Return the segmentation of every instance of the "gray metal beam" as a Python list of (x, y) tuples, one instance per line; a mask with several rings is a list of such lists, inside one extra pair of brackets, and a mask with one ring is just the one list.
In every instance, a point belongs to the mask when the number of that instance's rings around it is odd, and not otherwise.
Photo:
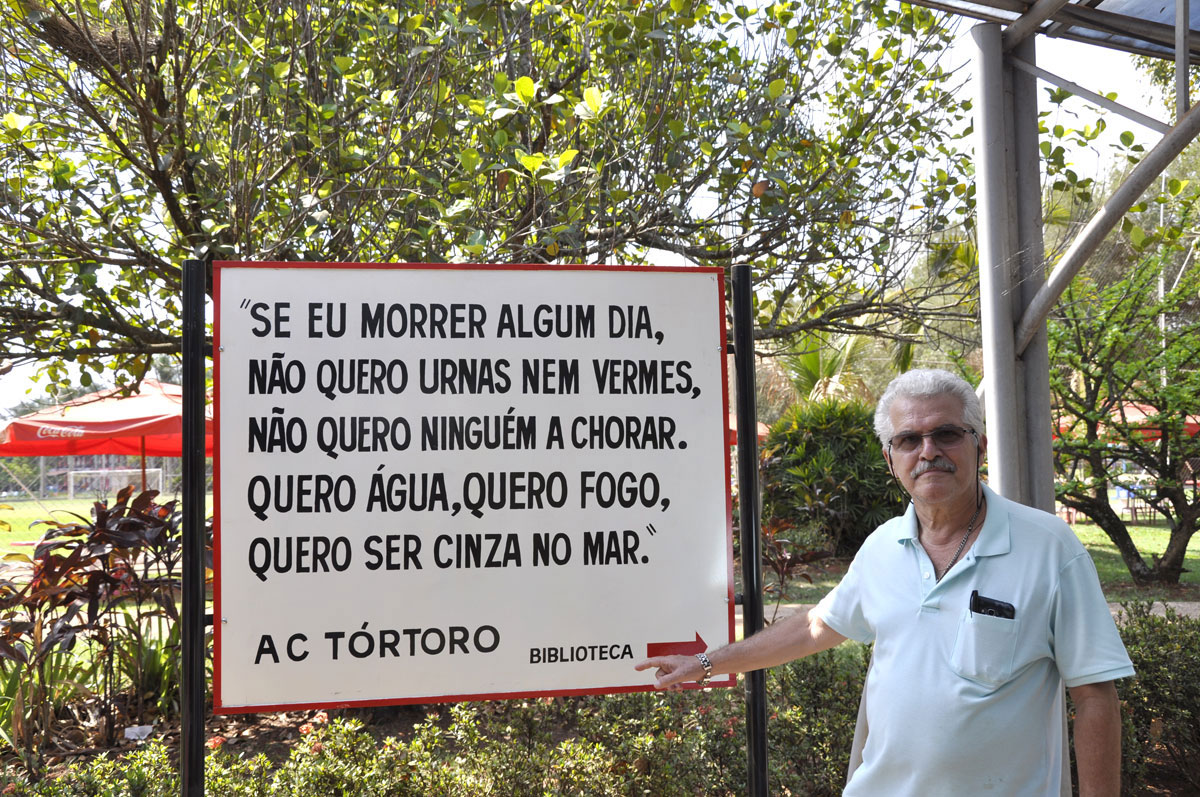
[[(1174, 27), (1073, 3), (1069, 3), (1056, 11), (1052, 18), (1055, 23), (1043, 34), (1091, 45), (1159, 58), (1171, 58), (1174, 51)], [(1020, 15), (1029, 11), (1029, 5), (1023, 0), (990, 0), (988, 5), (959, 5), (949, 0), (914, 0), (914, 4), (971, 18), (1008, 25), (1015, 20), (999, 12), (1010, 12)], [(1200, 31), (1191, 30), (1187, 38), (1190, 63), (1200, 65)], [(1117, 39), (1099, 39), (1074, 32), (1073, 27), (1113, 35)]]
[(1187, 52), (1190, 18), (1189, 0), (1176, 0), (1175, 29), (1175, 47), (1174, 51), (1176, 99), (1176, 122), (1182, 118), (1190, 106), (1188, 64)]
[(1171, 125), (1120, 104), (1069, 80), (1029, 63), (1011, 53), (1008, 58), (1012, 66), (1084, 98), (1097, 105), (1163, 134), (1170, 131)]
[(1000, 26), (992, 22), (973, 26), (970, 32), (976, 48), (973, 57), (976, 78), (975, 127), (975, 150), (979, 228), (980, 301), (984, 355), (984, 400), (989, 446), (989, 483), (1001, 494), (1014, 499), (1020, 494), (1022, 481), (1020, 448), (1024, 441), (1018, 422), (1017, 403), (1013, 398), (1018, 395), (1013, 336), (1010, 271), (1014, 252), (1015, 224), (1008, 181), (1011, 175), (1008, 156), (1010, 137), (1006, 128), (1008, 117)]
[(1200, 133), (1200, 105), (1189, 110), (1133, 170), (1076, 237), (1042, 287), (1026, 308), (1016, 331), (1015, 354), (1021, 356), (1038, 331), (1042, 328), (1050, 311), (1070, 282), (1099, 246), (1107, 234), (1115, 227), (1151, 184)]
[[(1010, 335), (1015, 331), (1015, 322), (1045, 282), (1045, 256), (1041, 186), (1041, 155), (1039, 146), (1037, 80), (1034, 75), (1015, 69), (1017, 58), (1032, 67), (1036, 57), (1035, 39), (1029, 38), (1019, 44), (1006, 59), (1012, 85), (1012, 114), (1014, 131), (1015, 199), (1018, 238), (1013, 312), (1010, 318)], [(1048, 512), (1055, 512), (1054, 473), (1048, 343), (1044, 325), (1020, 357), (1014, 356), (1021, 391), (1018, 421), (1024, 434), (1023, 451), (1016, 453), (1022, 460), (1022, 488), (1018, 497), (1021, 502)]]
[(1049, 19), (1060, 9), (1067, 4), (1070, 0), (1039, 0), (1024, 14), (1007, 27), (1002, 36), (1003, 49), (1007, 51), (1014, 48), (1029, 37), (1034, 35), (1042, 23)]

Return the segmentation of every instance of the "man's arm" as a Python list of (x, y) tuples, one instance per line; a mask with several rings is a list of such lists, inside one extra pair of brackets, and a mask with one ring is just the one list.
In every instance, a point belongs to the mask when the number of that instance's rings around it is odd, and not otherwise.
[(1119, 702), (1115, 686), (1112, 680), (1069, 688), (1075, 709), (1074, 738), (1080, 797), (1118, 797), (1120, 790), (1121, 741), (1122, 734)]
[[(714, 674), (735, 673), (764, 669), (832, 648), (846, 639), (809, 610), (804, 610), (793, 614), (749, 637), (708, 654)], [(704, 669), (695, 656), (665, 656), (646, 659), (634, 666), (637, 671), (657, 668), (655, 688), (660, 689), (670, 688), (684, 682), (698, 680), (704, 676)]]

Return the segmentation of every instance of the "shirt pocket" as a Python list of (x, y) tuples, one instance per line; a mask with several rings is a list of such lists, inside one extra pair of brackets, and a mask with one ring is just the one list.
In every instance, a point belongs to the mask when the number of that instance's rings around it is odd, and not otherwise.
[(960, 621), (958, 632), (950, 662), (951, 669), (960, 676), (986, 685), (997, 686), (1006, 682), (1012, 677), (1019, 626), (1019, 620), (980, 614), (968, 611)]

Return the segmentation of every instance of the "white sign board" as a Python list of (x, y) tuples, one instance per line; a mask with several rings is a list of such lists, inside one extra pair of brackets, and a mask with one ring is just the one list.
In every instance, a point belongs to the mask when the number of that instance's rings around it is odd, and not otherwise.
[(695, 652), (729, 642), (734, 631), (722, 271), (716, 269), (280, 264), (217, 263), (215, 269), (216, 709), (221, 712), (645, 690), (652, 679), (632, 666), (650, 652)]

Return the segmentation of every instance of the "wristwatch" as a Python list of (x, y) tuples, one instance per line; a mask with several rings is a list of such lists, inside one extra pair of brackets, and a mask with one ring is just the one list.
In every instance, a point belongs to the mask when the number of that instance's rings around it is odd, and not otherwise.
[(706, 653), (696, 653), (696, 657), (704, 669), (705, 673), (703, 677), (696, 682), (701, 686), (706, 686), (711, 679), (713, 673), (712, 670), (712, 665)]

